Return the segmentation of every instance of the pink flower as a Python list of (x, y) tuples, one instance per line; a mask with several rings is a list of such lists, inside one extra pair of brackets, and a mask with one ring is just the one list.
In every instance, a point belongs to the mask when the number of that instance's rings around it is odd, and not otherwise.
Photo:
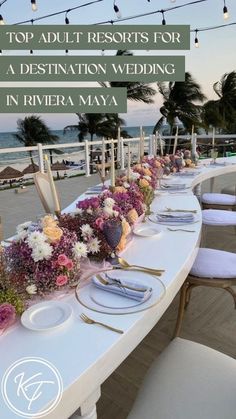
[(65, 285), (68, 281), (68, 277), (65, 275), (59, 275), (56, 279), (56, 285), (59, 287)]
[(74, 265), (73, 261), (70, 259), (68, 259), (68, 261), (66, 265), (66, 267), (69, 271), (73, 269)]
[(104, 222), (103, 218), (100, 217), (96, 219), (95, 223), (97, 227), (101, 230), (103, 229), (103, 226)]
[(8, 303), (4, 303), (0, 305), (0, 329), (4, 329), (10, 326), (14, 323), (16, 316), (16, 312), (15, 307)]
[(57, 262), (59, 266), (67, 266), (69, 260), (65, 254), (60, 254), (58, 257)]

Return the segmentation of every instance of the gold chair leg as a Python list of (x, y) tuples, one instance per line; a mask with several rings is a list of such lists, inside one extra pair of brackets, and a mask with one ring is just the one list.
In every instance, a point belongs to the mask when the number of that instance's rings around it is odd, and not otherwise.
[(186, 292), (186, 295), (185, 308), (186, 309), (190, 301), (192, 289), (198, 286), (198, 285), (193, 284), (189, 284), (189, 286)]
[(235, 310), (236, 308), (236, 294), (232, 288), (230, 287), (226, 287), (228, 288), (224, 288), (225, 290), (229, 292), (232, 296), (234, 300)]
[(181, 289), (180, 295), (180, 299), (178, 311), (178, 315), (174, 332), (173, 338), (174, 338), (179, 335), (185, 310), (186, 302), (187, 291), (190, 285), (189, 282), (185, 281)]

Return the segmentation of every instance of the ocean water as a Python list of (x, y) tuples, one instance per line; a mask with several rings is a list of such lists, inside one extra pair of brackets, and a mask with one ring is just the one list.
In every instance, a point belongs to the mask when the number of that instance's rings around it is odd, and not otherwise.
[[(15, 152), (13, 153), (0, 153), (0, 166), (4, 166), (8, 164), (23, 163), (29, 164), (29, 154), (26, 152)], [(25, 146), (14, 137), (14, 133), (10, 132), (11, 133), (0, 133), (0, 148), (11, 148), (22, 147)], [(64, 135), (62, 130), (57, 130), (51, 132), (59, 137), (58, 144), (76, 142), (78, 141), (77, 132), (68, 132)], [(140, 131), (140, 127), (123, 127), (132, 137), (139, 137)], [(142, 128), (145, 132), (145, 136), (152, 134), (153, 127), (147, 126)], [(74, 148), (68, 148), (63, 149), (64, 154), (76, 152)], [(90, 139), (88, 137), (84, 139)]]

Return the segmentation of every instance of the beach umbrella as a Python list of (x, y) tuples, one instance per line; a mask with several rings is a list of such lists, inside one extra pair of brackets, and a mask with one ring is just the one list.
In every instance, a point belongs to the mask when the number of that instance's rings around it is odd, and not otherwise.
[(39, 167), (38, 165), (34, 163), (35, 164), (31, 164), (25, 168), (22, 172), (23, 175), (36, 173), (37, 172), (39, 171)]
[(69, 169), (68, 168), (63, 162), (58, 162), (57, 160), (57, 162), (51, 165), (51, 170), (53, 171), (57, 171), (57, 176), (58, 180), (60, 178), (59, 175), (59, 171), (64, 171), (64, 172)]
[(18, 179), (22, 177), (24, 175), (19, 170), (12, 168), (14, 167), (8, 166), (5, 169), (0, 172), (0, 180), (9, 180), (10, 182), (10, 186), (12, 186), (12, 180), (14, 179)]

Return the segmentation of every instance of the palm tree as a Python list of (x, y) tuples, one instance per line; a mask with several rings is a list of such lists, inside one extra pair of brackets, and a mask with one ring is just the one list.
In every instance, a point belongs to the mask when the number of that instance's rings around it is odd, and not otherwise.
[(79, 132), (78, 137), (79, 141), (83, 141), (86, 136), (90, 135), (90, 140), (92, 143), (94, 136), (98, 137), (115, 138), (117, 135), (118, 127), (125, 124), (123, 119), (119, 118), (118, 114), (110, 114), (102, 113), (104, 114), (81, 113), (76, 113), (79, 119), (78, 125), (69, 125), (64, 128), (64, 132), (74, 130)]
[[(125, 124), (124, 120), (120, 118), (118, 114), (107, 114), (105, 113), (101, 114), (81, 113), (77, 113), (79, 120), (78, 125), (72, 125), (64, 127), (64, 132), (74, 130), (79, 131), (78, 137), (79, 141), (83, 141), (86, 136), (90, 134), (90, 140), (92, 143), (94, 136), (99, 137), (112, 138), (116, 138), (118, 133), (118, 127)], [(93, 157), (92, 152), (90, 156), (91, 160), (90, 169), (93, 174)], [(91, 144), (91, 153), (93, 148)]]
[(226, 129), (229, 125), (234, 123), (236, 116), (236, 70), (229, 73), (225, 73), (222, 77), (220, 81), (214, 83), (213, 88), (219, 99), (216, 101), (218, 105), (219, 112), (222, 116), (224, 126)]
[(192, 125), (200, 125), (201, 106), (195, 103), (202, 102), (205, 98), (200, 86), (193, 78), (189, 72), (185, 72), (185, 82), (180, 82), (158, 83), (158, 90), (162, 95), (164, 100), (163, 105), (160, 109), (162, 116), (155, 126), (153, 131), (154, 133), (159, 129), (163, 122), (164, 118), (166, 118), (171, 128), (171, 134), (177, 117), (184, 125), (185, 127), (190, 132)]
[(219, 108), (219, 104), (214, 100), (208, 100), (202, 107), (202, 114), (201, 116), (202, 120), (202, 124), (206, 131), (207, 133), (210, 127), (221, 128), (224, 126), (224, 122), (221, 114)]
[[(148, 104), (153, 103), (153, 96), (156, 95), (156, 90), (152, 88), (149, 84), (141, 82), (133, 82), (117, 81), (115, 82), (100, 82), (99, 84), (103, 87), (125, 87), (127, 90), (127, 99), (131, 101), (135, 101), (142, 102)], [(118, 50), (116, 54), (116, 56), (132, 56), (133, 54), (132, 52), (125, 50)]]
[[(18, 119), (17, 124), (17, 133), (13, 135), (19, 142), (23, 143), (25, 147), (35, 146), (37, 143), (48, 144), (53, 144), (57, 142), (59, 138), (58, 136), (53, 134), (46, 124), (40, 117), (35, 115), (28, 116), (23, 119)], [(31, 162), (34, 166), (32, 151), (29, 151)]]

